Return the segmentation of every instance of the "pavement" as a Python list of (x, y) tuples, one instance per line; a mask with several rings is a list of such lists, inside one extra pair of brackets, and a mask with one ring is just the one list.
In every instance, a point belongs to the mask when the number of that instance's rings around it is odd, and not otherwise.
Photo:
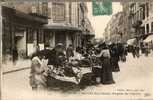
[(30, 68), (30, 63), (31, 63), (29, 59), (24, 60), (26, 59), (22, 59), (20, 61), (19, 59), (16, 63), (8, 62), (4, 63), (6, 64), (2, 64), (2, 70), (3, 74), (6, 74), (18, 71), (28, 69)]

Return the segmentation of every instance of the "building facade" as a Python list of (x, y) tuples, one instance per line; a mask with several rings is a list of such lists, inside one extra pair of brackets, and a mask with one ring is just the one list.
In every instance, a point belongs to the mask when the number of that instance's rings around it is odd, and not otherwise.
[(124, 35), (123, 22), (123, 18), (122, 20), (123, 16), (123, 12), (118, 12), (117, 14), (113, 15), (111, 19), (108, 23), (105, 29), (104, 35), (105, 41), (110, 42), (108, 41), (112, 42), (116, 42), (114, 43), (119, 42), (120, 42), (124, 40), (123, 38), (122, 40), (123, 33)]
[[(25, 58), (38, 50), (44, 49), (44, 47), (49, 45), (50, 49), (51, 48), (55, 47), (56, 44), (61, 43), (65, 46), (66, 49), (71, 43), (75, 49), (78, 46), (83, 46), (84, 36), (85, 32), (89, 34), (92, 33), (93, 36), (93, 29), (90, 22), (87, 17), (87, 10), (86, 3), (82, 2), (54, 2), (29, 2), (23, 1), (17, 3), (11, 2), (7, 2), (3, 4), (2, 16), (3, 18), (3, 51), (4, 59), (11, 60), (16, 60), (14, 59), (20, 58)], [(15, 54), (19, 57), (16, 58)], [(8, 42), (5, 41), (8, 40)]]
[[(105, 30), (105, 38), (112, 41), (111, 39), (112, 37), (118, 39), (116, 38), (120, 38), (121, 40), (121, 42), (125, 42), (129, 39), (136, 38), (141, 41), (145, 37), (151, 33), (153, 32), (153, 2), (149, 1), (151, 0), (147, 0), (143, 2), (121, 2), (123, 10), (122, 13), (118, 18), (114, 16), (112, 18), (109, 22)], [(115, 34), (116, 32), (120, 34), (118, 35), (112, 35), (112, 33)], [(116, 25), (117, 27), (117, 28), (115, 27)], [(117, 13), (116, 15), (118, 15)], [(115, 40), (117, 41), (119, 40)], [(120, 24), (117, 24), (118, 23)]]
[(83, 45), (84, 37), (84, 32), (88, 32), (90, 33), (92, 32), (87, 29), (92, 29), (91, 26), (90, 22), (87, 17), (87, 8), (85, 3), (81, 2), (49, 2), (48, 7), (50, 12), (49, 15), (50, 17), (49, 22), (48, 24), (44, 26), (45, 32), (45, 44), (48, 44), (52, 49), (56, 44), (61, 43), (63, 43), (65, 47), (68, 47), (69, 44), (72, 44), (75, 49), (77, 46), (81, 46)]
[(142, 41), (149, 35), (153, 33), (153, 2), (150, 0), (146, 0), (142, 2), (130, 2), (126, 3), (124, 2), (122, 3), (124, 15), (123, 20), (124, 18), (124, 29), (125, 27), (124, 31), (127, 35), (126, 34), (127, 39), (129, 39), (136, 38), (137, 42), (137, 45), (141, 45)]
[(112, 20), (110, 20), (107, 24), (106, 28), (105, 28), (104, 32), (103, 36), (104, 34), (104, 40), (108, 43), (110, 41), (111, 35), (111, 30), (110, 23), (112, 23)]
[[(38, 49), (38, 45), (40, 45), (40, 48), (43, 49), (43, 30), (42, 26), (43, 24), (47, 24), (48, 21), (46, 20), (48, 19), (47, 14), (41, 13), (40, 13), (36, 4), (32, 4), (26, 2), (22, 2), (22, 4), (18, 4), (10, 3), (11, 2), (4, 4), (2, 7), (2, 13), (3, 21), (2, 19), (3, 24), (2, 29), (3, 27), (3, 59), (4, 61), (20, 59), (26, 58), (30, 53), (34, 52)], [(42, 7), (41, 9), (44, 10), (41, 12), (45, 12), (47, 10)], [(36, 9), (36, 11), (34, 13), (33, 10), (34, 6)], [(27, 5), (29, 6), (26, 6)]]
[(81, 35), (81, 27), (79, 26), (80, 24), (80, 20), (79, 16), (81, 16), (79, 10), (79, 6), (78, 2), (50, 2), (49, 1), (48, 6), (50, 12), (49, 15), (50, 19), (48, 20), (48, 24), (44, 26), (45, 34), (45, 44), (49, 45), (52, 49), (56, 44), (61, 43), (66, 47), (70, 44), (71, 44), (75, 47), (81, 44), (79, 39)]

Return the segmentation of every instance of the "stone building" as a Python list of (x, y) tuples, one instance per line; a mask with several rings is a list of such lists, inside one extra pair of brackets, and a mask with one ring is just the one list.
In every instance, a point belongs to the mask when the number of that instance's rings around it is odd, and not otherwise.
[(110, 23), (111, 25), (112, 21), (111, 19), (107, 24), (106, 28), (105, 28), (104, 32), (103, 36), (104, 34), (104, 40), (108, 43), (110, 41), (111, 33), (111, 28)]
[[(43, 6), (39, 8), (37, 4), (26, 2), (20, 2), (21, 4), (9, 2), (7, 2), (3, 4), (2, 9), (2, 15), (3, 21), (2, 19), (3, 24), (2, 29), (3, 27), (3, 37), (2, 35), (3, 43), (3, 59), (4, 61), (11, 60), (26, 58), (27, 56), (36, 51), (37, 48), (43, 49), (43, 30), (42, 25), (48, 23), (47, 19), (48, 19), (47, 13), (46, 3), (42, 3), (38, 5), (41, 6), (39, 5)], [(42, 10), (42, 14), (40, 11), (40, 8)], [(32, 9), (35, 8), (35, 10)]]
[(144, 14), (140, 16), (143, 16), (142, 23), (142, 25), (140, 26), (144, 27), (144, 31), (142, 31), (146, 34), (152, 33), (153, 31), (153, 2), (149, 0), (150, 1), (147, 1), (141, 4), (140, 7), (144, 7), (142, 8), (144, 9), (142, 13)]
[(82, 11), (81, 9), (83, 15), (82, 26), (83, 31), (82, 38), (82, 45), (85, 46), (86, 46), (87, 42), (91, 41), (95, 36), (95, 32), (92, 26), (90, 21), (87, 16), (88, 12), (87, 5), (87, 3), (81, 3), (81, 7)]
[[(63, 43), (66, 48), (70, 44), (72, 44), (75, 49), (78, 46), (83, 46), (84, 38), (86, 35), (93, 36), (93, 29), (90, 22), (87, 17), (87, 10), (86, 3), (82, 2), (63, 2), (59, 1), (47, 2), (30, 2), (22, 1), (20, 2), (7, 2), (3, 4), (2, 14), (3, 20), (3, 49), (4, 61), (5, 59), (9, 60), (13, 60), (19, 58), (25, 58), (29, 56), (33, 53), (38, 50), (44, 49), (45, 45), (49, 45), (51, 49), (52, 48), (58, 43)], [(17, 56), (19, 57), (15, 57), (15, 53)], [(8, 42), (5, 41), (8, 40)]]
[(57, 43), (63, 43), (65, 46), (66, 48), (69, 44), (78, 45), (79, 45), (79, 39), (81, 35), (80, 32), (81, 32), (81, 28), (79, 26), (80, 22), (79, 15), (79, 4), (76, 2), (49, 2), (48, 7), (50, 12), (49, 17), (50, 15), (49, 23), (46, 25), (44, 25), (45, 33), (45, 44), (49, 45), (52, 49)]
[(151, 0), (147, 0), (143, 2), (134, 2), (122, 3), (123, 7), (124, 17), (125, 24), (124, 25), (125, 29), (125, 33), (127, 33), (127, 37), (128, 39), (132, 38), (136, 38), (138, 41), (139, 44), (146, 36), (151, 35), (149, 34), (153, 32), (153, 2), (149, 1)]
[(116, 42), (114, 43), (119, 42), (121, 42), (125, 39), (122, 39), (123, 31), (123, 20), (122, 22), (123, 18), (122, 20), (123, 16), (123, 12), (118, 12), (117, 14), (113, 15), (111, 19), (108, 23), (106, 28), (105, 29), (104, 35), (105, 41)]
[[(85, 3), (81, 2), (50, 2), (49, 1), (48, 6), (50, 12), (49, 17), (50, 17), (49, 22), (47, 25), (44, 25), (45, 33), (45, 44), (49, 44), (52, 49), (57, 43), (62, 43), (66, 46), (64, 47), (68, 47), (69, 44), (72, 44), (75, 49), (77, 46), (81, 46), (84, 44), (82, 43), (84, 40), (84, 34), (82, 33), (87, 32), (87, 31), (90, 27), (91, 30), (91, 23), (89, 26), (90, 21), (88, 20), (87, 19), (87, 13), (86, 15), (87, 8)], [(88, 27), (85, 26), (89, 25), (88, 26)]]
[(126, 39), (127, 40), (134, 37), (135, 30), (132, 26), (132, 22), (130, 20), (131, 16), (130, 3), (126, 2), (122, 2), (123, 12), (123, 20), (124, 26), (123, 24), (124, 30), (124, 35)]

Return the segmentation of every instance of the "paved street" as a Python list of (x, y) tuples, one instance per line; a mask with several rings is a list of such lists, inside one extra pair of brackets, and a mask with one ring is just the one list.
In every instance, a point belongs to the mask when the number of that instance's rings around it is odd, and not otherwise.
[[(133, 97), (137, 96), (142, 97), (151, 95), (146, 93), (151, 92), (153, 93), (153, 87), (149, 87), (152, 86), (149, 84), (153, 83), (153, 58), (152, 56), (146, 57), (142, 56), (139, 58), (133, 58), (132, 55), (128, 55), (127, 62), (125, 63), (120, 62), (120, 69), (121, 71), (117, 73), (113, 73), (114, 75), (114, 79), (116, 83), (112, 85), (104, 85), (92, 86), (88, 87), (84, 90), (77, 92), (82, 94), (82, 96), (78, 95), (73, 93), (72, 95), (65, 94), (61, 94), (61, 92), (57, 91), (53, 91), (45, 93), (40, 93), (40, 94), (32, 92), (30, 87), (29, 84), (29, 69), (24, 70), (6, 74), (3, 77), (3, 96), (4, 100), (31, 100), (35, 98), (38, 100), (41, 100), (45, 98), (45, 100), (50, 100), (50, 96), (54, 96), (59, 99), (59, 97), (70, 98), (73, 96), (75, 96), (79, 98), (80, 99), (90, 99), (94, 99), (96, 95), (100, 95), (98, 97), (104, 96), (102, 97), (105, 98), (109, 97), (110, 93), (114, 95), (114, 99), (113, 100), (118, 97), (115, 97), (117, 94), (120, 99), (125, 97), (126, 96), (118, 93), (125, 93), (123, 92), (132, 93), (138, 91), (138, 93), (145, 93), (143, 94), (127, 94), (132, 96), (128, 96), (130, 97), (134, 96)], [(84, 98), (85, 95), (90, 95), (89, 96), (89, 98), (87, 96)]]

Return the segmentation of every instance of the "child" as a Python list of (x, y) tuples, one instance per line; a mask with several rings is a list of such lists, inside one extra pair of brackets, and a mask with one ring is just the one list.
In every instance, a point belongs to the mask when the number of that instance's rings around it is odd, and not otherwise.
[(41, 60), (42, 59), (38, 56), (34, 56), (36, 57), (33, 57), (31, 67), (30, 80), (30, 84), (33, 90), (45, 90), (46, 88), (46, 83), (47, 69), (47, 61), (43, 59)]

